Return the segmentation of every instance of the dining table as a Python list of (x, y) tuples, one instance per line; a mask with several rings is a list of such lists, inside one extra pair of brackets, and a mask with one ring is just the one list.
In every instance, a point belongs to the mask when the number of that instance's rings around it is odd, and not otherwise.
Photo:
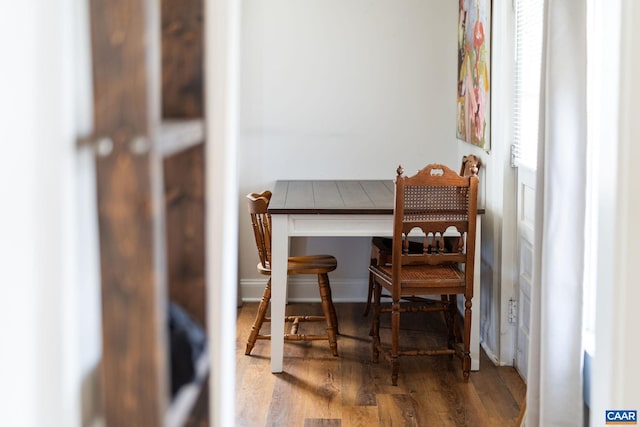
[[(287, 262), (289, 255), (289, 243), (291, 237), (371, 237), (376, 236), (389, 237), (393, 236), (394, 184), (393, 180), (277, 180), (275, 184), (268, 211), (271, 216), (272, 228), (272, 245), (271, 276), (272, 280), (271, 311), (271, 372), (276, 373), (283, 372), (285, 310), (287, 301)], [(480, 258), (481, 215), (483, 211), (479, 210), (477, 218), (474, 275), (474, 292), (472, 302), (472, 323), (470, 349), (472, 362), (471, 370), (479, 370), (480, 342), (479, 326), (480, 298)], [(365, 271), (369, 266), (362, 266)], [(363, 301), (367, 298), (363, 293)]]

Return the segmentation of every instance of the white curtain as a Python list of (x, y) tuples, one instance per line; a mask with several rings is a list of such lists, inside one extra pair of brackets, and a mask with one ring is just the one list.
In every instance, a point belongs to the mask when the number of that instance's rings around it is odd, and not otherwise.
[(526, 425), (530, 427), (541, 426), (583, 426), (582, 367), (582, 287), (584, 256), (584, 232), (586, 197), (585, 175), (587, 134), (586, 125), (586, 0), (548, 0), (545, 2), (542, 59), (541, 95), (537, 179), (535, 255), (531, 315), (531, 325)]

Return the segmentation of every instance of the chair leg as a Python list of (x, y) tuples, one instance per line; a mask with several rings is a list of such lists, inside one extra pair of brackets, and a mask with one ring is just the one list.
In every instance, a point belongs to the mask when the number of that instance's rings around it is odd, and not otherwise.
[(453, 327), (454, 329), (455, 339), (457, 343), (463, 342), (462, 329), (460, 326), (460, 322), (459, 321), (460, 317), (458, 313), (457, 299), (457, 295), (452, 295), (454, 307), (453, 314), (454, 312), (454, 322)]
[[(369, 279), (367, 297), (365, 308), (363, 314), (366, 317), (369, 313), (372, 305), (373, 289), (375, 284), (374, 281), (373, 274), (369, 271)], [(382, 251), (375, 246), (372, 241), (370, 262), (370, 266), (377, 266), (381, 260)]]
[(455, 348), (456, 338), (457, 317), (456, 313), (457, 309), (456, 304), (456, 295), (449, 295), (447, 296), (443, 296), (444, 300), (446, 297), (447, 305), (447, 309), (445, 313), (446, 318), (446, 322), (448, 330), (448, 344), (450, 349)]
[(339, 325), (336, 311), (333, 302), (331, 286), (330, 287), (329, 279), (327, 274), (325, 274), (327, 285), (328, 299), (330, 306), (332, 322), (333, 322), (334, 330), (336, 335), (339, 335)]
[[(449, 295), (445, 294), (441, 295), (441, 302), (446, 305), (448, 309), (450, 301)], [(446, 311), (442, 314), (444, 314), (444, 318), (447, 328), (449, 329), (451, 328), (450, 321), (451, 320), (448, 316), (448, 311)]]
[(391, 350), (391, 359), (392, 381), (392, 386), (397, 386), (399, 370), (399, 343), (400, 321), (400, 301), (395, 299), (392, 303), (391, 324), (392, 343)]
[(271, 295), (271, 279), (270, 276), (265, 287), (261, 301), (259, 305), (257, 314), (248, 339), (245, 352), (245, 355), (249, 355), (251, 352), (254, 346), (260, 330), (264, 322), (267, 309), (270, 301)]
[(369, 275), (369, 282), (368, 287), (367, 298), (365, 308), (363, 314), (364, 317), (368, 316), (371, 306), (372, 302), (374, 282), (373, 276), (370, 272)]
[(370, 331), (370, 335), (372, 338), (372, 362), (377, 363), (379, 359), (379, 354), (380, 338), (379, 334), (380, 318), (380, 311), (381, 287), (374, 282), (373, 293), (373, 308), (372, 325)]
[(334, 318), (337, 323), (335, 311), (331, 298), (331, 294), (328, 276), (327, 274), (318, 274), (318, 280), (323, 310), (327, 326), (327, 334), (330, 347), (334, 356), (338, 356), (336, 330), (336, 323), (334, 323)]
[(468, 382), (471, 368), (470, 346), (471, 330), (472, 301), (469, 297), (465, 296), (465, 306), (464, 323), (464, 327), (463, 360), (463, 377), (465, 382)]

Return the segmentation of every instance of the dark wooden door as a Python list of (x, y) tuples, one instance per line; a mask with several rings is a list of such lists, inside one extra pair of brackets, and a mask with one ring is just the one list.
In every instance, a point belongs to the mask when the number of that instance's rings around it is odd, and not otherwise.
[(154, 139), (157, 126), (160, 121), (158, 99), (156, 60), (159, 56), (159, 37), (153, 29), (159, 10), (157, 2), (141, 0), (91, 0), (91, 21), (94, 91), (94, 127), (96, 150), (102, 293), (103, 356), (102, 360), (104, 407), (107, 426), (142, 425), (161, 426), (168, 399), (165, 304), (167, 300), (162, 166)]
[[(96, 149), (96, 164), (101, 266), (103, 348), (102, 368), (104, 411), (107, 426), (162, 426), (169, 404), (169, 378), (167, 304), (171, 299), (178, 302), (198, 321), (204, 325), (204, 178), (202, 109), (202, 0), (182, 2), (143, 0), (90, 0), (94, 91), (94, 142)], [(161, 89), (168, 92), (163, 106)]]

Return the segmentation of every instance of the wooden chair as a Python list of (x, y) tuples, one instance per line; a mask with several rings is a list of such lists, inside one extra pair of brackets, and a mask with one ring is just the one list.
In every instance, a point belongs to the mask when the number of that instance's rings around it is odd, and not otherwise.
[[(323, 313), (323, 316), (298, 315), (290, 315), (285, 317), (285, 321), (291, 323), (290, 333), (285, 334), (285, 340), (292, 341), (303, 341), (328, 340), (333, 356), (338, 356), (337, 347), (338, 321), (332, 299), (328, 273), (336, 269), (337, 265), (337, 259), (330, 255), (312, 255), (310, 256), (297, 256), (288, 258), (288, 275), (312, 274), (317, 275)], [(260, 261), (257, 268), (261, 274), (271, 276), (271, 218), (267, 211), (269, 202), (272, 194), (269, 190), (259, 194), (255, 193), (247, 195), (249, 210)], [(270, 322), (270, 318), (266, 316), (271, 297), (271, 277), (268, 278), (259, 307), (257, 315), (251, 330), (246, 347), (245, 354), (249, 356), (257, 339), (270, 339), (270, 335), (260, 334), (260, 330), (264, 322)], [(326, 335), (303, 334), (299, 332), (300, 322), (326, 321)]]
[[(381, 352), (391, 362), (393, 386), (398, 384), (399, 356), (443, 355), (457, 355), (462, 359), (463, 379), (468, 381), (471, 365), (470, 344), (477, 204), (478, 180), (476, 176), (462, 177), (444, 165), (434, 164), (426, 167), (412, 177), (404, 177), (402, 167), (398, 168), (395, 189), (392, 260), (391, 264), (377, 265), (369, 267), (374, 283), (372, 334), (372, 357), (376, 363)], [(409, 311), (429, 311), (445, 310), (448, 317), (448, 344), (446, 348), (419, 349), (400, 349), (400, 315)], [(391, 348), (382, 345), (379, 334), (381, 313), (391, 313)], [(464, 294), (465, 304), (462, 343), (456, 337), (457, 319), (456, 294)], [(445, 295), (450, 297), (439, 301), (439, 307), (409, 300), (400, 300), (416, 296)], [(423, 240), (423, 253), (409, 253), (409, 233), (419, 234)], [(458, 236), (455, 247), (449, 252), (445, 251), (445, 234)], [(382, 305), (380, 296), (383, 288), (391, 294), (391, 304)]]
[[(370, 266), (387, 264), (391, 262), (392, 239), (385, 237), (372, 237), (371, 250)], [(460, 171), (460, 176), (478, 176), (479, 170), (482, 165), (481, 159), (474, 155), (471, 154), (463, 156)], [(365, 316), (369, 315), (373, 293), (373, 280), (370, 273), (366, 304), (363, 314)], [(422, 252), (423, 248), (422, 244), (418, 242), (409, 241), (409, 253), (418, 253)], [(448, 252), (453, 247), (455, 243), (452, 238), (445, 238), (445, 248)], [(381, 297), (388, 297), (386, 294)]]

